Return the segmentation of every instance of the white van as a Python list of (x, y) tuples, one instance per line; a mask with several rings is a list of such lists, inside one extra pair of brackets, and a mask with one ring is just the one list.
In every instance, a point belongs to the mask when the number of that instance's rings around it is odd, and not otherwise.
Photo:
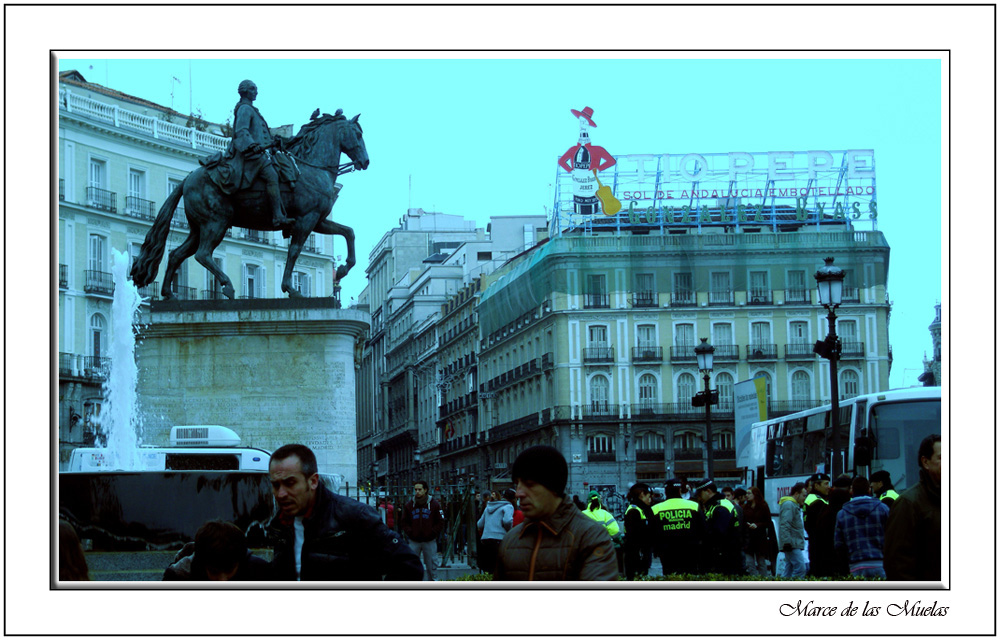
[[(139, 471), (167, 471), (208, 470), (229, 471), (244, 470), (267, 471), (271, 454), (263, 449), (240, 447), (240, 437), (231, 429), (216, 425), (172, 426), (169, 447), (138, 447)], [(81, 472), (108, 471), (108, 451), (104, 448), (79, 448), (72, 451), (67, 472)]]

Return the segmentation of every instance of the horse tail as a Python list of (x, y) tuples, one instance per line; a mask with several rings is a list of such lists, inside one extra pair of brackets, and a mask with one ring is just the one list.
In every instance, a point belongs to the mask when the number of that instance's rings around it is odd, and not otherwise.
[(184, 186), (183, 182), (170, 193), (161, 207), (149, 231), (146, 236), (139, 255), (135, 261), (131, 270), (132, 279), (136, 287), (143, 287), (155, 280), (165, 249), (166, 241), (170, 228), (170, 222), (183, 194)]

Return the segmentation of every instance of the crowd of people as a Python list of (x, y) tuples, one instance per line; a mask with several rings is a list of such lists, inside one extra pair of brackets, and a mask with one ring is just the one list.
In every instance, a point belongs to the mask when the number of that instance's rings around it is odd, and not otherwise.
[[(664, 574), (775, 576), (782, 557), (781, 577), (878, 577), (893, 580), (941, 580), (941, 438), (936, 435), (923, 440), (918, 450), (920, 482), (898, 494), (887, 473), (832, 479), (822, 472), (795, 486), (777, 502), (777, 528), (760, 488), (719, 487), (710, 479), (692, 483), (678, 479), (668, 480), (660, 497), (641, 481), (631, 486), (622, 524), (605, 508), (596, 490), (584, 502), (565, 493), (568, 476), (567, 461), (556, 448), (540, 445), (523, 450), (511, 467), (515, 488), (483, 494), (477, 526), (478, 567), (496, 580), (635, 580), (649, 574), (654, 558), (659, 558)], [(302, 444), (279, 447), (271, 456), (269, 474), (277, 512), (267, 530), (275, 552), (268, 562), (249, 551), (243, 531), (229, 522), (206, 522), (165, 571), (163, 580), (395, 580), (436, 580), (438, 543), (449, 520), (441, 503), (430, 495), (427, 481), (415, 483), (413, 498), (396, 511), (402, 535), (393, 528), (391, 504), (384, 504), (385, 517), (361, 502), (333, 493), (320, 481), (314, 453)], [(71, 526), (60, 522), (60, 580), (87, 579), (86, 562)]]

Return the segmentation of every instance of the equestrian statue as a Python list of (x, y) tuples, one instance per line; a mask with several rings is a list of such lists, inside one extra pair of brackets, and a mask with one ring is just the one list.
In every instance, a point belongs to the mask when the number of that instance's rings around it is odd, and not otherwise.
[[(240, 100), (235, 109), (234, 135), (226, 151), (204, 159), (166, 199), (145, 239), (131, 272), (134, 285), (142, 287), (155, 280), (164, 251), (172, 217), (182, 197), (190, 231), (187, 239), (169, 253), (161, 295), (165, 300), (173, 297), (170, 284), (181, 263), (192, 255), (218, 280), (226, 297), (233, 299), (235, 291), (231, 281), (212, 259), (212, 254), (231, 227), (268, 231), (280, 230), (291, 242), (280, 289), (291, 297), (302, 297), (292, 286), (293, 269), (303, 246), (310, 233), (343, 235), (347, 244), (346, 263), (337, 267), (334, 281), (339, 282), (355, 264), (354, 234), (351, 228), (328, 219), (342, 186), (335, 181), (340, 174), (369, 168), (369, 161), (358, 116), (348, 120), (339, 109), (334, 115), (314, 113), (298, 134), (288, 141), (271, 134), (266, 122), (253, 103), (257, 95), (257, 86), (246, 79), (239, 86)], [(340, 165), (341, 152), (347, 154), (352, 162)]]

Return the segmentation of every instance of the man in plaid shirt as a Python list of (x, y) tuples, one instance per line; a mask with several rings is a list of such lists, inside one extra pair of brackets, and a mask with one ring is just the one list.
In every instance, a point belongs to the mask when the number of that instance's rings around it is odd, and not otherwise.
[(889, 509), (885, 504), (870, 496), (870, 487), (867, 479), (860, 476), (853, 480), (851, 487), (852, 498), (837, 514), (834, 540), (835, 550), (839, 553), (847, 553), (851, 575), (886, 578), (883, 566), (883, 551), (885, 532)]

